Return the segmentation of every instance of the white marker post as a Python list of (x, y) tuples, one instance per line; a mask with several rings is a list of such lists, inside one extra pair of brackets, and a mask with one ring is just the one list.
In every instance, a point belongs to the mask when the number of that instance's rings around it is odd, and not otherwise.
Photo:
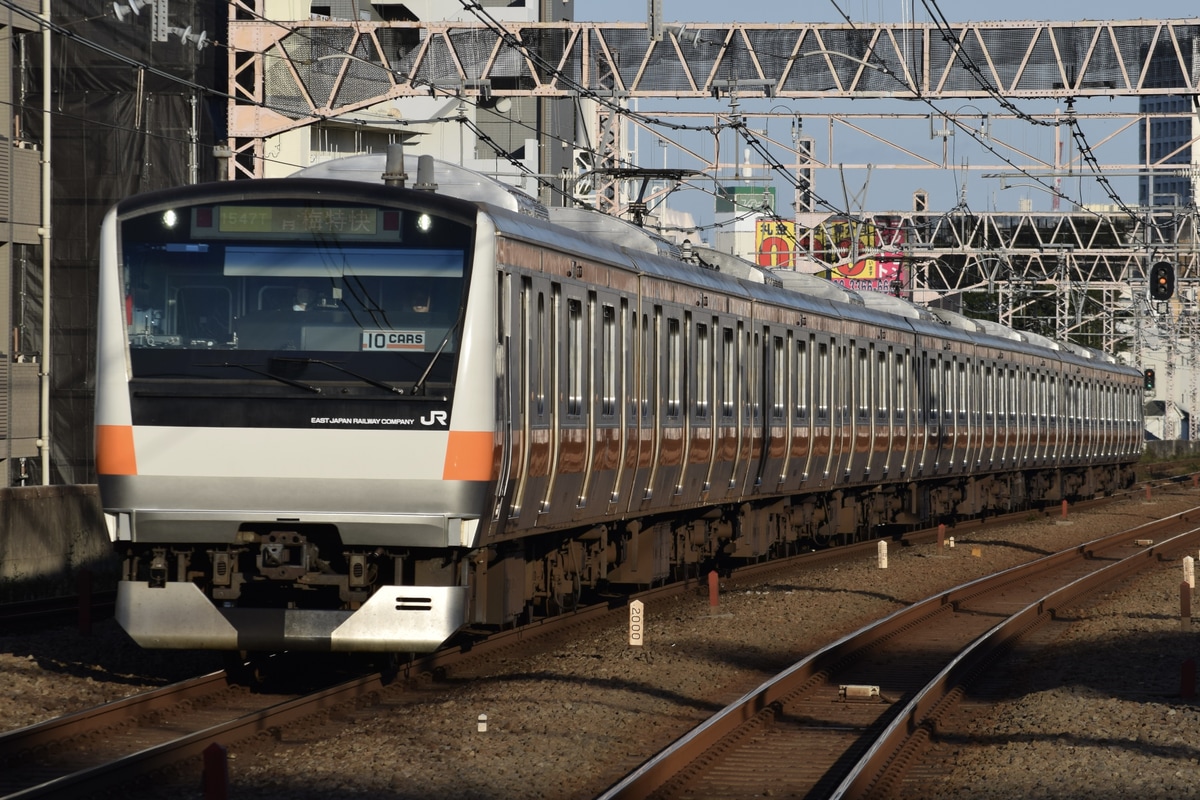
[(630, 646), (642, 646), (644, 643), (644, 603), (639, 600), (635, 600), (630, 603), (629, 610), (629, 638), (628, 642)]
[(878, 567), (885, 570), (888, 566), (888, 545), (886, 540), (880, 540), (877, 545), (878, 559)]

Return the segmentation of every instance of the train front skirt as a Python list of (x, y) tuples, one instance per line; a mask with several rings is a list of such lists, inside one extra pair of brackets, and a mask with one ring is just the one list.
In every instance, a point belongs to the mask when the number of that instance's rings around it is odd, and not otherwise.
[(159, 588), (144, 582), (121, 581), (118, 586), (115, 617), (120, 625), (138, 644), (146, 648), (239, 650), (244, 651), (385, 652), (430, 652), (437, 648), (467, 621), (467, 591), (466, 587), (418, 586), (383, 586), (356, 611), (299, 609), (219, 608), (191, 582), (169, 582)]

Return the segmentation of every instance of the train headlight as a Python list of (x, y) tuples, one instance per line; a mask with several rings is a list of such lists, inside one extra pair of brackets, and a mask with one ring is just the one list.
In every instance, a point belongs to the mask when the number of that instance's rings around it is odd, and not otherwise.
[(175, 211), (169, 209), (162, 215), (162, 221), (165, 228), (172, 229), (178, 224), (178, 217)]
[(432, 226), (432, 218), (427, 214), (424, 213), (419, 215), (416, 222), (418, 229), (423, 232), (428, 232)]

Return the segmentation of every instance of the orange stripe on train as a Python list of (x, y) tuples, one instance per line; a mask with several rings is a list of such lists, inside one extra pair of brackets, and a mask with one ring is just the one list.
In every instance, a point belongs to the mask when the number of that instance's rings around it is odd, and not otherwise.
[(495, 476), (494, 435), (491, 431), (457, 431), (451, 430), (449, 435), (443, 473), (443, 480), (460, 480), (483, 481), (491, 480)]
[(96, 466), (98, 474), (109, 475), (137, 475), (137, 470), (132, 426), (120, 425), (97, 425), (95, 430)]

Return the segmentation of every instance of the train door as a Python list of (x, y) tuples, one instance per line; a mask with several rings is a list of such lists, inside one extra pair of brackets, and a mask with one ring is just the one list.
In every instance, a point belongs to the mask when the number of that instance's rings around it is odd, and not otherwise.
[(587, 382), (588, 458), (575, 519), (590, 517), (607, 510), (615, 493), (620, 472), (622, 427), (621, 414), (623, 396), (620, 343), (620, 327), (625, 320), (619, 312), (619, 297), (606, 292), (589, 292), (586, 313), (587, 337), (594, 343)]
[(788, 412), (789, 353), (790, 331), (787, 338), (767, 326), (763, 328), (761, 380), (762, 408), (761, 455), (758, 467), (756, 484), (760, 491), (769, 492), (777, 491), (782, 482), (789, 447), (788, 428), (789, 417)]
[(627, 427), (633, 473), (630, 500), (630, 510), (641, 510), (647, 506), (652, 496), (651, 483), (654, 460), (654, 403), (658, 390), (657, 360), (654, 348), (654, 340), (651, 316), (648, 309), (643, 307), (634, 314), (635, 335), (634, 340), (635, 363), (634, 368), (636, 378), (632, 425)]
[(762, 340), (761, 333), (751, 326), (741, 328), (738, 355), (741, 371), (739, 382), (742, 391), (741, 398), (740, 443), (737, 469), (735, 473), (739, 495), (752, 493), (758, 477), (758, 466), (762, 451), (762, 377)]
[(933, 410), (934, 396), (933, 379), (935, 372), (930, 355), (927, 351), (922, 350), (919, 355), (914, 355), (911, 362), (912, 371), (916, 385), (916, 403), (914, 416), (918, 427), (917, 434), (917, 445), (914, 452), (914, 474), (918, 476), (926, 474), (927, 469), (932, 473), (933, 456), (932, 451), (932, 428), (935, 415)]
[(955, 354), (947, 361), (948, 373), (947, 377), (949, 386), (947, 394), (951, 402), (946, 412), (952, 428), (953, 451), (950, 460), (950, 472), (963, 475), (968, 469), (969, 447), (969, 433), (967, 407), (969, 387), (969, 374), (967, 369), (966, 356), (962, 354)]
[(996, 368), (995, 361), (983, 363), (982, 369), (980, 390), (982, 394), (982, 410), (980, 432), (981, 437), (979, 467), (986, 470), (995, 469), (997, 422), (997, 399)]
[(915, 428), (911, 416), (913, 411), (912, 388), (913, 382), (908, 368), (911, 361), (910, 349), (906, 347), (889, 347), (890, 374), (888, 379), (893, 387), (893, 407), (891, 415), (891, 445), (889, 451), (890, 455), (886, 475), (895, 478), (908, 475), (915, 447), (914, 432)]
[(709, 490), (715, 453), (714, 377), (715, 373), (714, 332), (719, 329), (713, 319), (693, 319), (690, 314), (684, 314), (690, 335), (686, 336), (687, 363), (693, 366), (686, 371), (685, 404), (687, 438), (685, 470), (682, 482), (681, 503), (691, 503), (702, 501)]
[[(623, 297), (618, 300), (611, 329), (605, 322), (605, 350), (611, 345), (614, 351), (611, 357), (615, 369), (605, 381), (611, 381), (616, 412), (616, 423), (618, 434), (617, 472), (609, 499), (608, 513), (617, 513), (623, 500), (627, 505), (637, 460), (637, 386), (635, 366), (637, 350), (635, 344), (637, 313), (632, 310), (629, 299)], [(611, 344), (606, 338), (612, 334)]]
[(652, 485), (652, 507), (660, 507), (677, 503), (682, 491), (682, 474), (686, 456), (684, 375), (687, 369), (686, 354), (683, 339), (683, 319), (679, 308), (655, 306), (655, 334), (658, 344), (655, 349), (658, 357), (657, 429)]
[(957, 411), (959, 422), (959, 431), (962, 457), (958, 466), (961, 471), (967, 473), (978, 467), (981, 443), (979, 427), (981, 398), (980, 394), (978, 362), (971, 352), (961, 354), (958, 358), (959, 404)]
[(590, 384), (592, 345), (589, 328), (586, 323), (587, 294), (583, 287), (570, 284), (551, 284), (551, 362), (550, 475), (541, 500), (542, 512), (538, 524), (558, 525), (571, 520), (581, 502), (585, 471), (590, 455), (589, 423), (587, 401), (591, 388)]
[(813, 418), (811, 458), (813, 476), (819, 486), (830, 486), (833, 480), (833, 470), (835, 465), (834, 436), (834, 397), (833, 362), (834, 340), (822, 338), (816, 341), (816, 356), (813, 377), (815, 392), (815, 398)]
[(708, 481), (709, 495), (712, 500), (719, 500), (731, 495), (735, 484), (735, 470), (739, 451), (740, 431), (738, 424), (738, 390), (737, 331), (732, 322), (714, 317), (715, 346), (713, 383), (715, 395), (713, 412), (715, 425), (714, 455)]
[(954, 432), (952, 366), (951, 361), (939, 352), (935, 357), (930, 359), (932, 389), (930, 431), (932, 446), (933, 475), (945, 475), (951, 471), (954, 457)]
[(523, 425), (520, 387), (526, 385), (521, 356), (521, 280), (509, 272), (498, 273), (497, 306), (499, 341), (496, 424), (500, 461), (496, 487), (496, 500), (493, 512), (493, 532), (498, 535), (503, 533), (509, 520), (517, 510), (514, 499), (517, 482), (517, 464), (522, 463), (524, 442), (521, 433)]
[(847, 470), (851, 482), (859, 482), (865, 479), (870, 473), (874, 427), (874, 421), (871, 410), (875, 393), (871, 378), (874, 348), (873, 342), (859, 340), (850, 342), (848, 356), (851, 360), (850, 391), (849, 407), (852, 428), (850, 453)]
[(833, 396), (833, 447), (831, 472), (835, 481), (840, 483), (845, 481), (850, 471), (854, 429), (853, 401), (854, 343), (851, 339), (848, 343), (834, 343)]
[(879, 481), (889, 473), (892, 445), (893, 427), (892, 412), (895, 402), (895, 385), (890, 374), (891, 358), (891, 348), (881, 342), (872, 345), (872, 373), (868, 382), (873, 398), (868, 404), (867, 410), (872, 419), (871, 451), (866, 469), (869, 481)]
[(521, 528), (534, 528), (542, 511), (541, 502), (546, 497), (549, 484), (552, 449), (550, 438), (553, 409), (551, 401), (551, 377), (549, 345), (551, 341), (549, 282), (539, 277), (522, 277), (518, 314), (520, 325), (519, 352), (521, 392), (516, 405), (520, 427), (515, 433), (521, 444), (514, 448), (515, 487), (510, 517)]
[(799, 490), (808, 478), (811, 449), (811, 404), (812, 394), (810, 344), (811, 336), (806, 337), (803, 331), (796, 335), (789, 330), (787, 336), (789, 371), (787, 410), (789, 417), (787, 454), (782, 468), (779, 491), (794, 492)]

